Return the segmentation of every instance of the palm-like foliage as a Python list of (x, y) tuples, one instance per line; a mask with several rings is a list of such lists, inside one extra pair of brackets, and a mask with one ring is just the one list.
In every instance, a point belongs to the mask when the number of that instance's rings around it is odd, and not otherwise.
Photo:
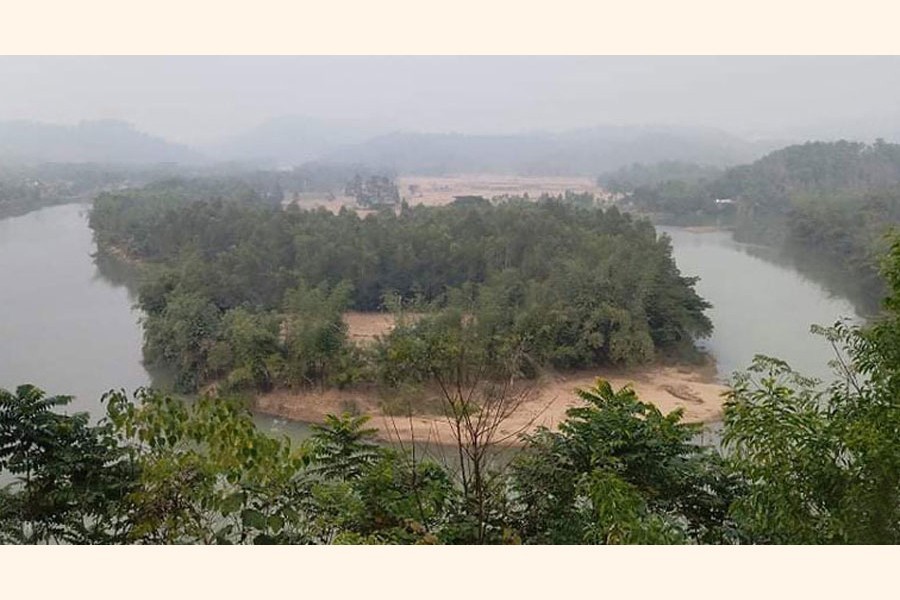
[(377, 429), (364, 427), (371, 417), (363, 415), (355, 416), (346, 413), (340, 416), (327, 414), (324, 425), (313, 425), (314, 433), (311, 440), (313, 471), (327, 478), (349, 480), (357, 479), (365, 470), (376, 462), (380, 455), (380, 449), (372, 440)]
[(63, 541), (73, 543), (108, 542), (116, 538), (120, 519), (113, 508), (135, 484), (134, 471), (124, 452), (119, 448), (108, 425), (91, 426), (87, 414), (65, 415), (53, 410), (67, 405), (72, 399), (67, 396), (47, 396), (33, 385), (22, 385), (13, 394), (0, 389), (0, 471), (6, 470), (16, 478), (0, 492), (0, 534), (9, 541), (30, 542)]
[(547, 543), (719, 541), (725, 533), (722, 527), (732, 491), (720, 460), (713, 452), (691, 443), (699, 426), (681, 423), (681, 410), (664, 415), (654, 406), (641, 402), (631, 387), (614, 390), (608, 381), (598, 380), (594, 388), (576, 392), (586, 404), (570, 409), (557, 432), (542, 430), (527, 438), (529, 450), (514, 465), (514, 488), (517, 493), (519, 526), (530, 539)]

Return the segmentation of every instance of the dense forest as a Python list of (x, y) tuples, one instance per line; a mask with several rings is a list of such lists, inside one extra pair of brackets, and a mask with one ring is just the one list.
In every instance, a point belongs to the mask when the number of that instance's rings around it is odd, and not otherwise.
[(355, 190), (365, 203), (383, 202), (390, 193), (397, 195), (392, 172), (374, 170), (363, 165), (308, 162), (289, 169), (265, 170), (238, 163), (221, 163), (198, 166), (169, 163), (35, 163), (7, 162), (0, 165), (0, 218), (19, 215), (48, 206), (59, 204), (90, 201), (102, 191), (113, 192), (147, 186), (157, 191), (169, 188), (184, 197), (199, 199), (224, 198), (267, 201), (271, 203), (300, 198), (307, 193), (318, 195), (341, 195), (347, 191), (347, 183), (359, 178), (372, 189)]
[[(667, 356), (695, 357), (694, 340), (709, 333), (712, 325), (703, 312), (709, 305), (693, 291), (694, 280), (681, 276), (672, 260), (670, 243), (648, 223), (612, 210), (585, 208), (561, 199), (462, 202), (444, 207), (405, 206), (359, 217), (354, 211), (307, 211), (266, 205), (265, 199), (234, 189), (232, 195), (210, 197), (202, 187), (150, 186), (143, 189), (101, 195), (96, 199), (90, 221), (100, 247), (143, 262), (146, 279), (140, 290), (140, 306), (145, 310), (145, 354), (148, 361), (174, 368), (179, 389), (192, 391), (212, 381), (242, 389), (343, 385), (367, 382), (398, 386), (409, 378), (420, 382), (437, 370), (442, 348), (461, 336), (497, 372), (529, 377), (545, 367), (565, 369), (603, 365), (640, 363)], [(394, 312), (422, 318), (398, 319), (398, 326), (371, 346), (361, 348), (349, 342), (342, 314), (345, 310)]]
[(843, 141), (830, 143), (814, 142), (789, 147), (773, 152), (751, 164), (731, 168), (714, 177), (691, 177), (689, 171), (677, 172), (670, 169), (672, 177), (646, 183), (635, 177), (630, 180), (636, 183), (627, 193), (624, 203), (633, 209), (654, 214), (664, 222), (728, 225), (734, 227), (736, 240), (768, 245), (779, 249), (805, 272), (821, 275), (827, 282), (851, 281), (858, 292), (852, 295), (866, 313), (875, 310), (885, 291), (883, 279), (879, 277), (877, 260), (886, 250), (885, 234), (900, 221), (900, 146), (879, 140), (872, 145)]
[(0, 541), (7, 543), (372, 543), (437, 544), (470, 543), (580, 544), (665, 543), (895, 544), (900, 542), (900, 448), (895, 441), (900, 419), (895, 403), (900, 391), (900, 242), (895, 242), (884, 275), (891, 289), (883, 316), (863, 328), (840, 324), (819, 331), (838, 349), (837, 381), (827, 389), (791, 370), (782, 360), (760, 357), (735, 383), (726, 404), (721, 452), (691, 442), (699, 426), (682, 423), (680, 410), (665, 416), (626, 388), (615, 390), (602, 380), (578, 394), (581, 400), (556, 430), (540, 429), (521, 438), (519, 448), (498, 461), (496, 428), (478, 426), (485, 411), (499, 417), (489, 396), (445, 415), (460, 427), (451, 452), (435, 456), (412, 444), (387, 447), (374, 444), (365, 417), (333, 416), (299, 447), (256, 430), (249, 412), (235, 400), (203, 398), (192, 404), (143, 389), (131, 401), (122, 391), (106, 394), (107, 416), (93, 424), (85, 414), (65, 414), (66, 397), (49, 397), (27, 384), (12, 392), (0, 390), (0, 474), (13, 482), (0, 489)]
[(19, 215), (48, 206), (72, 202), (86, 202), (102, 191), (142, 185), (154, 180), (171, 176), (176, 171), (175, 167), (163, 165), (130, 166), (86, 163), (77, 164), (57, 163), (45, 163), (34, 165), (12, 164), (0, 164), (0, 218)]
[(598, 177), (598, 185), (612, 192), (622, 194), (630, 194), (639, 188), (647, 188), (671, 182), (698, 183), (715, 177), (723, 173), (721, 168), (693, 163), (677, 161), (663, 161), (665, 162), (647, 164), (641, 163), (635, 163), (604, 174)]

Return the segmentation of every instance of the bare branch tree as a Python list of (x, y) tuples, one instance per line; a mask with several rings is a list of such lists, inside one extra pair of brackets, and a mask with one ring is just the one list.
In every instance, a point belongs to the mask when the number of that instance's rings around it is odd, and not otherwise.
[(435, 370), (434, 378), (440, 391), (444, 415), (453, 436), (458, 462), (458, 472), (466, 504), (478, 519), (478, 543), (484, 543), (487, 531), (490, 495), (494, 477), (501, 472), (491, 469), (491, 461), (499, 447), (518, 437), (532, 426), (540, 413), (535, 414), (512, 431), (505, 431), (500, 427), (536, 396), (536, 388), (529, 383), (516, 379), (514, 369), (492, 367), (481, 357), (471, 357), (465, 338), (448, 369)]

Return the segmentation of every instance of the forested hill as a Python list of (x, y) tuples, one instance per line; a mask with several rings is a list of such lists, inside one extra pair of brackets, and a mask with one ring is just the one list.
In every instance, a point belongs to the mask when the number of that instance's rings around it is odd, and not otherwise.
[(113, 120), (85, 121), (73, 126), (52, 124), (33, 121), (10, 121), (0, 122), (0, 160), (6, 162), (27, 163), (32, 164), (50, 162), (86, 163), (90, 162), (127, 164), (168, 162), (175, 163), (197, 163), (203, 159), (200, 155), (187, 147), (138, 131), (129, 123)]
[(710, 183), (710, 191), (718, 197), (739, 199), (755, 205), (789, 210), (792, 202), (803, 198), (832, 197), (838, 200), (858, 198), (862, 194), (891, 187), (900, 184), (900, 145), (879, 141), (871, 145), (857, 142), (839, 141), (835, 142), (813, 142), (788, 147), (771, 153), (751, 164), (732, 168)]
[[(871, 145), (855, 142), (839, 141), (835, 142), (811, 142), (787, 147), (773, 152), (752, 163), (729, 168), (717, 174), (714, 170), (697, 165), (673, 163), (634, 166), (629, 169), (600, 176), (600, 180), (631, 196), (629, 200), (639, 208), (675, 214), (715, 209), (715, 199), (733, 199), (748, 207), (787, 212), (794, 201), (810, 198), (858, 199), (866, 193), (891, 187), (900, 184), (900, 145), (879, 141)], [(676, 181), (685, 186), (683, 202), (665, 193)]]
[(661, 219), (685, 224), (712, 222), (734, 226), (736, 239), (780, 248), (802, 268), (848, 290), (865, 311), (877, 307), (884, 290), (877, 266), (877, 259), (885, 250), (884, 234), (900, 222), (900, 145), (879, 141), (873, 144), (844, 141), (832, 142), (813, 142), (792, 146), (773, 152), (753, 163), (727, 169), (720, 176), (688, 179), (682, 177), (635, 186), (629, 190), (624, 203), (642, 212), (654, 213)]
[[(144, 349), (148, 359), (176, 368), (182, 388), (191, 389), (213, 380), (260, 389), (281, 386), (346, 385), (369, 380), (394, 385), (407, 378), (427, 378), (451, 340), (465, 337), (481, 363), (529, 375), (544, 366), (567, 368), (644, 362), (669, 353), (692, 354), (694, 338), (708, 334), (712, 326), (703, 311), (709, 306), (693, 291), (694, 280), (680, 276), (666, 238), (658, 239), (652, 225), (612, 210), (577, 208), (558, 199), (403, 208), (399, 215), (388, 209), (362, 218), (348, 209), (341, 212), (286, 210), (233, 200), (194, 201), (182, 195), (145, 190), (98, 196), (90, 220), (101, 247), (114, 247), (151, 265), (139, 301), (146, 312)], [(396, 328), (375, 346), (364, 351), (349, 343), (341, 315), (347, 309), (370, 311), (401, 305), (427, 315), (414, 324)]]
[(99, 163), (43, 163), (34, 165), (12, 164), (0, 164), (0, 218), (19, 215), (51, 205), (73, 202), (87, 202), (102, 191), (145, 185), (156, 180), (169, 179), (184, 171), (173, 165), (134, 165)]
[(418, 133), (396, 133), (376, 137), (366, 142), (336, 150), (325, 156), (326, 160), (340, 163), (355, 162), (405, 173), (439, 174), (469, 172), (510, 173), (541, 175), (591, 175), (638, 162), (678, 160), (725, 166), (746, 162), (762, 155), (765, 147), (716, 130), (649, 126), (645, 127), (601, 127), (566, 132), (499, 135), (482, 135)]

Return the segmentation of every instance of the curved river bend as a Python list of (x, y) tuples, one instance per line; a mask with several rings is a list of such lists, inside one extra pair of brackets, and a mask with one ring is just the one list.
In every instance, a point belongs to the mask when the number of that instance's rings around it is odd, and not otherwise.
[[(34, 383), (52, 394), (71, 394), (76, 397), (70, 409), (100, 414), (99, 397), (110, 388), (134, 389), (149, 384), (152, 379), (141, 363), (142, 333), (128, 274), (115, 264), (96, 264), (92, 256), (96, 250), (87, 221), (87, 205), (62, 205), (0, 221), (0, 388), (12, 389), (22, 383)], [(733, 242), (728, 232), (694, 233), (678, 228), (659, 228), (671, 236), (676, 260), (683, 274), (701, 277), (696, 289), (715, 306), (710, 312), (716, 332), (704, 343), (715, 357), (722, 377), (747, 366), (756, 352), (782, 357), (800, 371), (827, 379), (831, 349), (825, 341), (808, 334), (811, 323), (829, 324), (841, 317), (856, 317), (849, 301), (832, 295), (791, 268), (755, 257), (748, 247)], [(302, 433), (302, 426), (275, 425), (292, 433)], [(260, 418), (260, 423), (272, 427), (273, 420)]]
[(827, 363), (834, 358), (833, 349), (826, 340), (809, 332), (812, 324), (828, 326), (845, 317), (859, 323), (860, 318), (849, 300), (831, 293), (819, 284), (807, 278), (791, 267), (763, 259), (762, 255), (771, 254), (770, 250), (733, 241), (730, 232), (718, 231), (697, 233), (683, 228), (656, 227), (671, 237), (676, 262), (683, 275), (700, 277), (696, 287), (699, 294), (714, 305), (708, 313), (715, 326), (711, 337), (701, 343), (715, 357), (720, 377), (725, 380), (736, 370), (744, 370), (757, 353), (784, 359), (797, 371), (827, 381), (833, 376)]

